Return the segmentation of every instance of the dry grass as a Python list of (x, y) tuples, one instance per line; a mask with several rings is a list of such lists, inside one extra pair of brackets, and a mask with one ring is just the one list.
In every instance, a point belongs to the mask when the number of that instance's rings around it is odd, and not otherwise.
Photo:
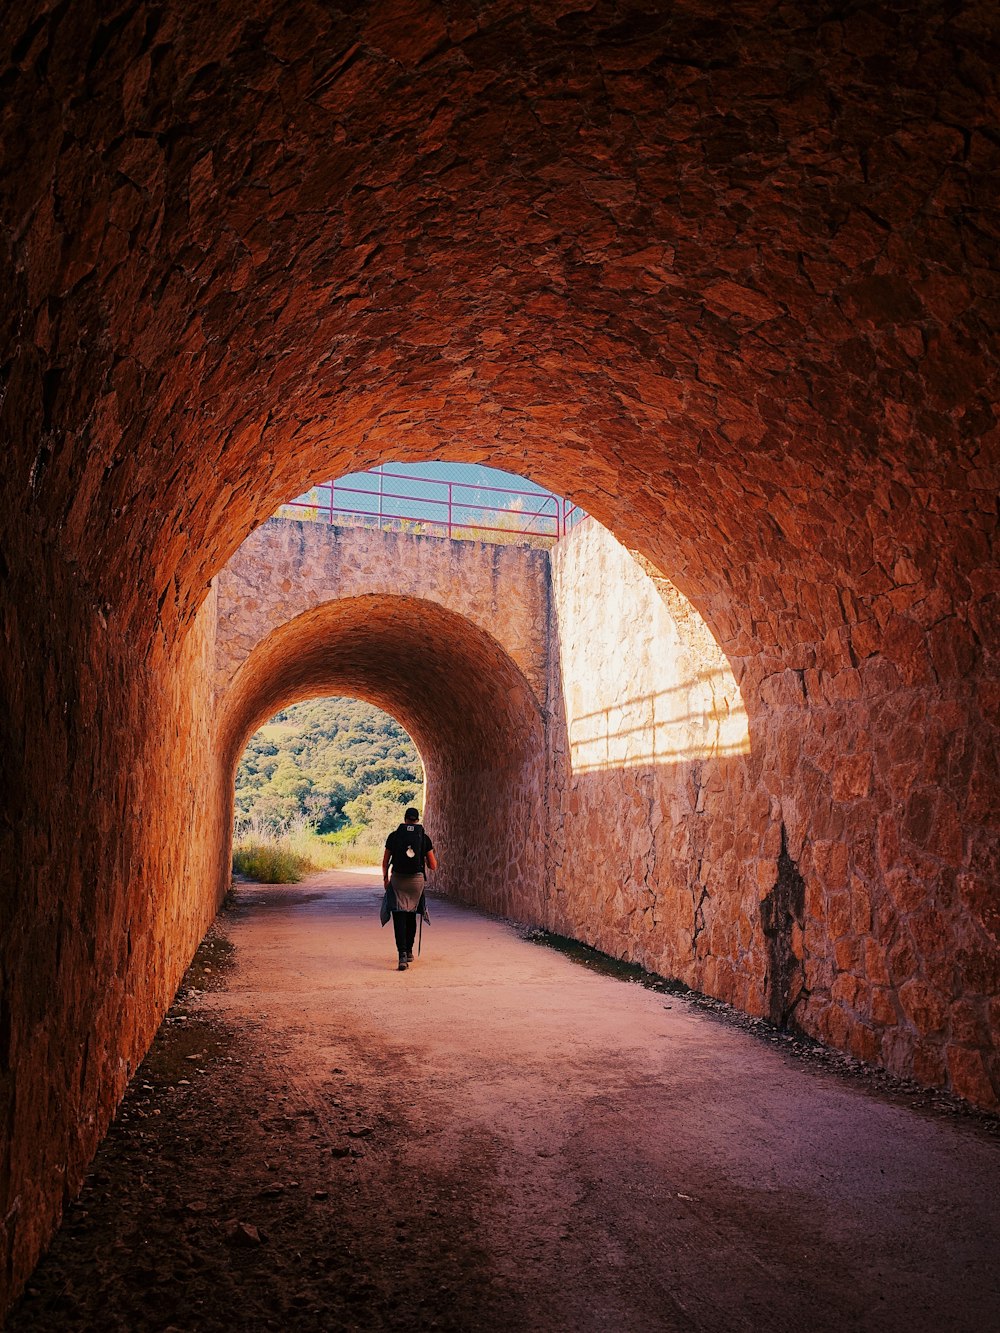
[(305, 820), (297, 820), (277, 829), (254, 818), (238, 823), (234, 836), (233, 855), (233, 871), (261, 883), (297, 883), (308, 873), (345, 866), (380, 865), (385, 834), (373, 828), (342, 830), (335, 834), (317, 835)]
[(277, 829), (260, 820), (252, 818), (238, 823), (235, 831), (233, 849), (233, 871), (261, 883), (294, 883), (318, 868), (309, 850), (310, 831), (303, 820)]
[(282, 846), (277, 842), (261, 842), (248, 840), (234, 847), (233, 856), (233, 870), (255, 881), (263, 883), (295, 883), (314, 868), (309, 861)]

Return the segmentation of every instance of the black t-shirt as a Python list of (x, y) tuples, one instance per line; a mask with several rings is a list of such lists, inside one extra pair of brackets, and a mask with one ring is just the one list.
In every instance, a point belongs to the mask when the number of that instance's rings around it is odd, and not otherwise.
[(387, 837), (385, 846), (390, 854), (390, 859), (393, 870), (399, 875), (414, 875), (423, 873), (426, 854), (433, 848), (432, 841), (420, 824), (402, 824)]

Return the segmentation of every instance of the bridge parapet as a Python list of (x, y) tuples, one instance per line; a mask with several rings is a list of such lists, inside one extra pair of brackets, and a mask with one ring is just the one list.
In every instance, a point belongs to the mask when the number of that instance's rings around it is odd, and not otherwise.
[[(370, 595), (391, 595), (427, 601), (460, 615), (494, 638), (523, 674), (542, 708), (546, 698), (549, 603), (549, 553), (522, 546), (506, 546), (364, 528), (273, 518), (254, 532), (216, 578), (218, 617), (215, 666), (216, 693), (224, 692), (255, 648), (273, 631), (298, 616), (331, 601)], [(401, 648), (405, 648), (405, 631), (401, 628)]]

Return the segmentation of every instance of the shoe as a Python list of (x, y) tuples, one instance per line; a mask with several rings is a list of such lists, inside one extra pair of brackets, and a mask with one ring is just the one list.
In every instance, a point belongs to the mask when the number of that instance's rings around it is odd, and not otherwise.
[(408, 964), (414, 962), (414, 956), (411, 950), (406, 952), (405, 959)]
[(408, 962), (405, 955), (399, 955), (397, 971), (403, 971), (407, 970)]

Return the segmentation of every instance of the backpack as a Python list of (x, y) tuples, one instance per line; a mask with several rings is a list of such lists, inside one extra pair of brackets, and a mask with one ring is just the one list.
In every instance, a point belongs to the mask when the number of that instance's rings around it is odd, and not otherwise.
[(419, 824), (402, 824), (397, 831), (391, 856), (393, 870), (400, 875), (424, 874), (424, 848), (425, 838), (423, 826)]

